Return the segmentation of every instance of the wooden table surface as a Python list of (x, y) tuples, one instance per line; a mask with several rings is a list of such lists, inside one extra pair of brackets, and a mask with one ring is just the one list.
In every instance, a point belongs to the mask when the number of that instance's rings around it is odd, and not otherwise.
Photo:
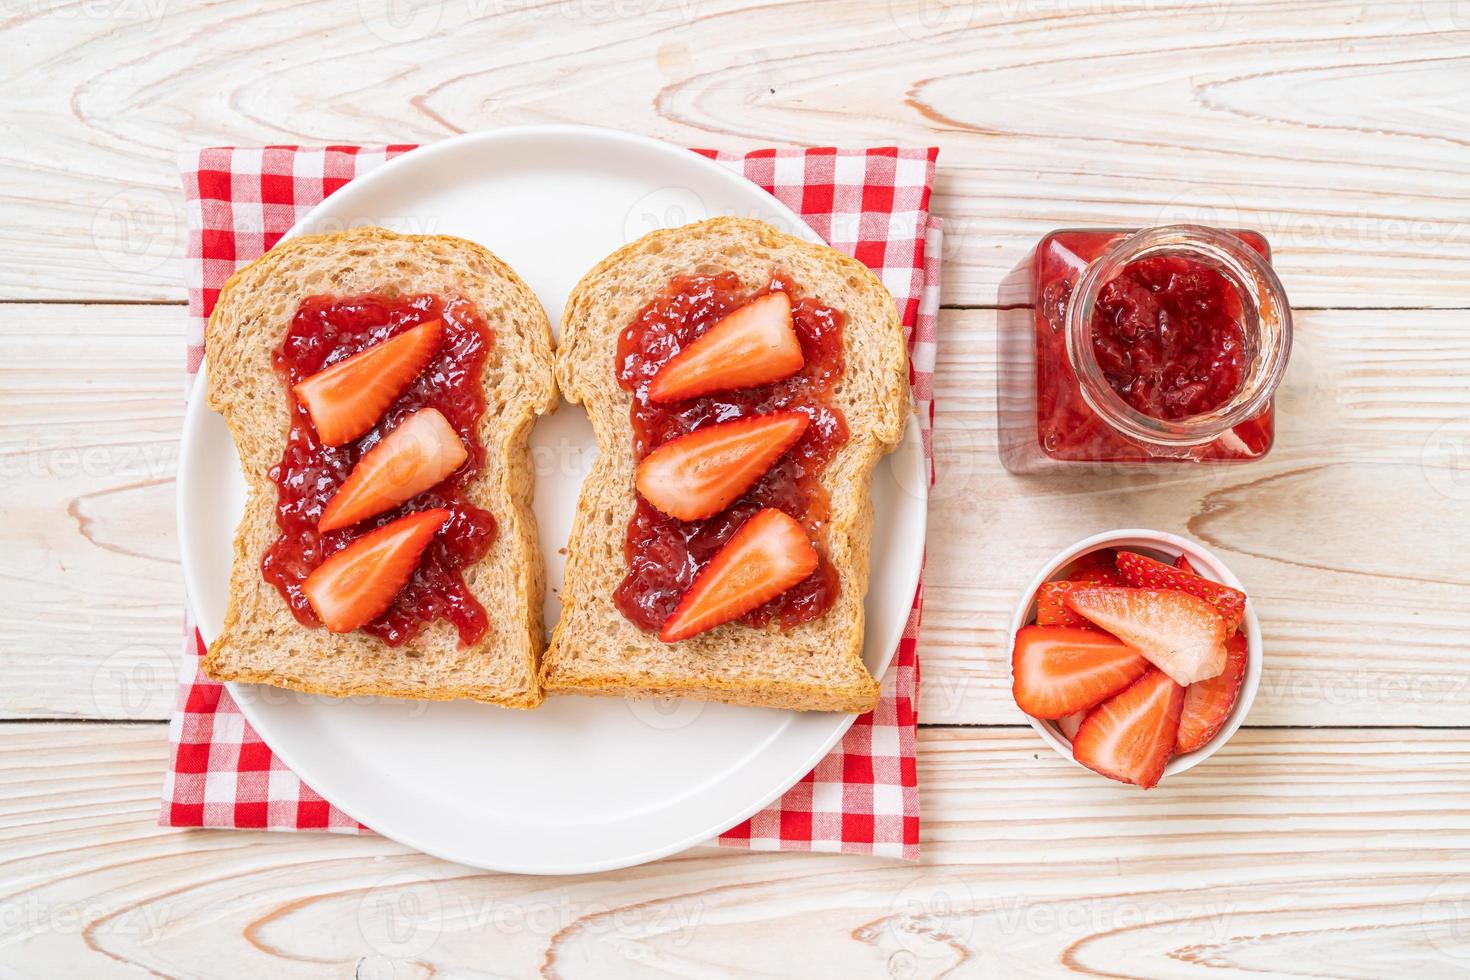
[[(1460, 0), (1353, 2), (1063, 0), (752, 3), (747, 0), (361, 0), (191, 4), (158, 0), (28, 0), (0, 5), (0, 336), (0, 454), (6, 595), (0, 622), (0, 977), (103, 976), (865, 976), (1432, 977), (1470, 974), (1470, 84), (1470, 9)], [(920, 756), (924, 860), (918, 865), (838, 856), (745, 854), (705, 847), (643, 867), (585, 878), (541, 879), (472, 872), (373, 837), (159, 830), (155, 824), (180, 647), (182, 595), (173, 508), (183, 374), (182, 206), (173, 155), (206, 143), (430, 141), (467, 130), (534, 122), (595, 122), (698, 146), (933, 144), (941, 147), (934, 210), (947, 220), (937, 432), (940, 475), (931, 511)], [(1044, 231), (1061, 225), (1140, 226), (1178, 219), (1261, 229), (1299, 317), (1274, 453), (1254, 465), (1122, 479), (1015, 478), (998, 465), (993, 428), (997, 281)], [(1050, 552), (1097, 530), (1135, 524), (1183, 533), (1218, 551), (1248, 585), (1264, 625), (1266, 673), (1247, 727), (1209, 763), (1146, 794), (1086, 774), (1049, 752), (1008, 699), (1004, 624), (1018, 591)]]

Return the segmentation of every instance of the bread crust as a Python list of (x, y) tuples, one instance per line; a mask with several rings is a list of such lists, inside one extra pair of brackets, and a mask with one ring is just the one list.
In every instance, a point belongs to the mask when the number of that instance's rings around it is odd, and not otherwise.
[[(899, 443), (912, 408), (905, 337), (891, 294), (864, 265), (830, 248), (783, 234), (758, 220), (717, 218), (673, 229), (655, 231), (611, 254), (585, 275), (570, 295), (562, 321), (556, 367), (558, 384), (567, 400), (584, 404), (597, 436), (600, 454), (584, 484), (568, 549), (562, 614), (542, 663), (541, 681), (548, 692), (617, 696), (676, 696), (796, 710), (869, 711), (876, 704), (879, 687), (861, 660), (872, 519), (870, 491), (873, 466)], [(622, 548), (635, 501), (629, 393), (617, 384), (614, 365), (617, 336), (641, 309), (677, 275), (733, 271), (748, 290), (763, 286), (776, 266), (790, 273), (804, 293), (845, 312), (844, 353), (847, 370), (832, 399), (847, 419), (851, 436), (823, 473), (822, 482), (832, 501), (826, 549), (841, 584), (834, 606), (820, 619), (786, 630), (728, 624), (680, 643), (665, 644), (634, 626), (616, 609), (612, 593), (627, 571)]]
[[(428, 700), (469, 699), (518, 708), (535, 708), (545, 698), (537, 678), (544, 633), (542, 623), (544, 572), (531, 505), (533, 474), (527, 439), (535, 420), (557, 406), (550, 325), (535, 295), (509, 267), (481, 245), (454, 237), (401, 235), (378, 227), (287, 240), (229, 278), (206, 329), (209, 407), (222, 413), (236, 444), (250, 495), (235, 536), (229, 603), (222, 632), (209, 647), (201, 668), (215, 680), (266, 684), (306, 693), (339, 696), (373, 695)], [(376, 292), (459, 295), (475, 304), (495, 335), (482, 375), (487, 407), (477, 433), (486, 453), (482, 471), (464, 489), (470, 501), (491, 511), (499, 528), (487, 557), (462, 572), (471, 591), (491, 613), (491, 627), (481, 642), (462, 649), (453, 625), (436, 620), (399, 648), (361, 631), (339, 634), (299, 624), (277, 589), (262, 579), (260, 560), (279, 530), (273, 514), (278, 490), (267, 474), (281, 457), (290, 422), (286, 385), (270, 362), (301, 302), (310, 295), (351, 295)]]

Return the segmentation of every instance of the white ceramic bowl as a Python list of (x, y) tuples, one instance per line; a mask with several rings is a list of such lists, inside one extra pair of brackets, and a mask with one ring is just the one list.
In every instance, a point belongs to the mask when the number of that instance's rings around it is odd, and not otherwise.
[[(1020, 597), (1010, 625), (1010, 650), (1014, 649), (1016, 633), (1035, 619), (1035, 593), (1045, 582), (1066, 577), (1062, 573), (1075, 561), (1093, 552), (1106, 548), (1128, 550), (1172, 564), (1182, 553), (1201, 576), (1250, 594), (1221, 560), (1200, 545), (1177, 535), (1146, 529), (1123, 529), (1094, 535), (1060, 552), (1045, 564)], [(1188, 770), (1209, 758), (1235, 734), (1250, 709), (1260, 682), (1262, 663), (1262, 643), (1258, 621), (1252, 603), (1248, 600), (1241, 628), (1247, 636), (1247, 664), (1241, 691), (1219, 733), (1208, 743), (1195, 751), (1172, 758), (1165, 768), (1164, 779)], [(1074, 763), (1070, 743), (1053, 722), (1026, 716), (1031, 725), (1056, 752)]]

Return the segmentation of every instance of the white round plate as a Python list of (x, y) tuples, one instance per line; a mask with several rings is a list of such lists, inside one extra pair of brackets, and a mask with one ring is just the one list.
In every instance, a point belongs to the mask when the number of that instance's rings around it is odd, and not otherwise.
[[(850, 727), (851, 714), (789, 712), (702, 703), (555, 697), (530, 713), (477, 704), (313, 697), (255, 685), (230, 684), (241, 711), (281, 760), (330, 802), (381, 834), (433, 855), (480, 868), (527, 873), (578, 873), (623, 867), (658, 858), (709, 839), (758, 811), (810, 770)], [(755, 217), (812, 240), (819, 240), (799, 217), (756, 186), (697, 154), (645, 138), (589, 127), (545, 126), (464, 135), (414, 151), (345, 186), (308, 214), (290, 235), (377, 223), (403, 232), (458, 235), (483, 244), (509, 263), (534, 289), (555, 324), (570, 288), (597, 260), (651, 230), (724, 214)], [(178, 508), (183, 570), (194, 613), (207, 642), (218, 635), (226, 608), (232, 536), (243, 510), (245, 487), (233, 443), (221, 418), (206, 409), (204, 395), (202, 368), (187, 413), (180, 464)], [(911, 422), (902, 447), (878, 466), (873, 485), (874, 522), (865, 662), (880, 677), (899, 642), (918, 580), (925, 534), (927, 478), (917, 427)], [(566, 405), (538, 425), (531, 439), (537, 465), (535, 508), (548, 575), (547, 626), (555, 623), (567, 539), (582, 479), (596, 447), (583, 410)]]

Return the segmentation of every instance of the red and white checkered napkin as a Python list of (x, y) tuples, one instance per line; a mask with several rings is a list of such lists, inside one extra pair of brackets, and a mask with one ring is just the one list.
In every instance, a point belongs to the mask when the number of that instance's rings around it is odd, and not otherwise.
[[(795, 211), (834, 246), (872, 267), (895, 297), (910, 339), (912, 381), (927, 453), (931, 450), (932, 392), (939, 301), (940, 221), (927, 213), (937, 150), (883, 148), (860, 150), (761, 150), (742, 155), (698, 151), (753, 181)], [(915, 754), (919, 671), (916, 653), (922, 594), (920, 586), (896, 657), (883, 679), (878, 709), (858, 719), (836, 749), (777, 802), (718, 838), (719, 844), (752, 849), (851, 852), (917, 859), (919, 834)], [(230, 273), (264, 253), (307, 211), (340, 186), (414, 147), (399, 145), (382, 147), (324, 147), (212, 148), (188, 154), (180, 161), (189, 217), (187, 267), (190, 322), (188, 369), (191, 381), (203, 358), (203, 326)], [(367, 829), (314, 793), (280, 762), (247, 724), (227, 691), (197, 670), (204, 643), (188, 621), (179, 698), (170, 728), (173, 751), (159, 823), (166, 826), (359, 832)]]

